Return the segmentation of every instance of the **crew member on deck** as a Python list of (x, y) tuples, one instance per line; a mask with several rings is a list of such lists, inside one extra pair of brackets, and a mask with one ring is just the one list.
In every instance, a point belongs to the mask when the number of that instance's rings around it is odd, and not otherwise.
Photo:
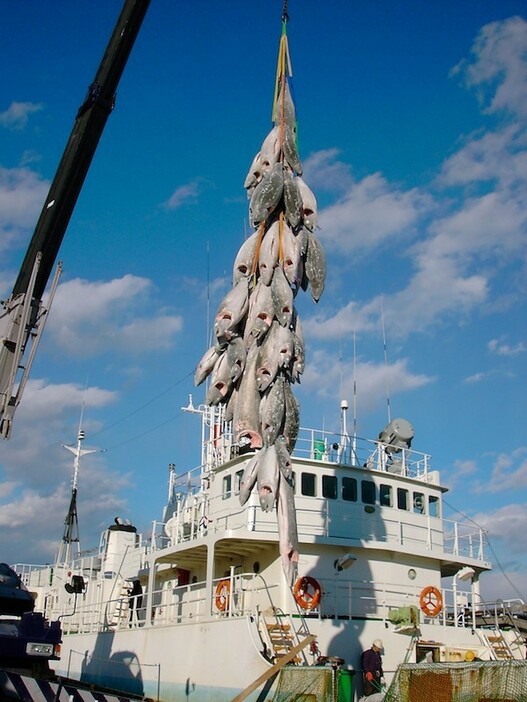
[(364, 695), (367, 696), (380, 692), (384, 683), (381, 652), (383, 649), (383, 642), (379, 639), (375, 639), (371, 648), (363, 652), (361, 659), (363, 674), (363, 681)]

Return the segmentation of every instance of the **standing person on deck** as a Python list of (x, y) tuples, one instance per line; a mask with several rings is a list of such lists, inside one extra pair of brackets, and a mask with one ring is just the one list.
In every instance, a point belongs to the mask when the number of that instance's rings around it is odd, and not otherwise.
[(381, 652), (383, 649), (383, 642), (379, 639), (375, 639), (371, 648), (363, 652), (361, 659), (363, 674), (363, 681), (364, 695), (369, 696), (375, 693), (379, 693), (384, 682)]

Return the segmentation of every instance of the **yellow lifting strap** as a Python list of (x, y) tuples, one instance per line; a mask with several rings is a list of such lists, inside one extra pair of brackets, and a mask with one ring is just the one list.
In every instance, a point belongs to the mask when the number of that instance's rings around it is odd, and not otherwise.
[(285, 86), (286, 76), (293, 77), (292, 68), (287, 38), (286, 27), (286, 21), (287, 15), (284, 15), (282, 23), (282, 32), (279, 47), (275, 86), (272, 115), (272, 121), (276, 121), (278, 113), (278, 100), (281, 89)]

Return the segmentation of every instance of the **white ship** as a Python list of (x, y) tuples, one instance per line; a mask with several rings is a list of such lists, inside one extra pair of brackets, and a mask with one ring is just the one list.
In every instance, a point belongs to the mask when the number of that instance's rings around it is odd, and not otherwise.
[[(242, 473), (253, 452), (242, 453), (217, 407), (187, 408), (202, 420), (202, 452), (200, 466), (179, 476), (169, 466), (168, 502), (152, 533), (143, 535), (119, 519), (103, 532), (98, 549), (73, 561), (43, 567), (19, 565), (15, 567), (49, 620), (60, 618), (64, 634), (58, 674), (167, 702), (233, 700), (262, 676), (271, 675), (289, 652), (316, 637), (313, 643), (300, 648), (290, 662), (300, 669), (325, 661), (350, 671), (352, 694), (361, 695), (360, 654), (378, 637), (384, 644), (384, 671), (387, 685), (401, 662), (418, 662), (427, 656), (438, 662), (524, 658), (524, 603), (484, 603), (480, 595), (479, 577), (490, 569), (482, 530), (443, 518), (443, 487), (429, 455), (412, 449), (413, 427), (403, 419), (393, 420), (376, 441), (363, 441), (346, 435), (346, 403), (342, 403), (342, 430), (337, 434), (301, 428), (293, 463), (300, 557), (296, 583), (290, 588), (282, 571), (275, 514), (261, 511), (256, 490), (243, 508), (238, 495)], [(247, 699), (272, 699), (263, 680)]]
[[(483, 532), (473, 524), (446, 521), (443, 516), (444, 487), (429, 455), (413, 449), (414, 429), (406, 419), (393, 419), (372, 442), (347, 433), (347, 402), (341, 404), (341, 425), (337, 433), (299, 427), (298, 408), (290, 387), (304, 370), (301, 327), (293, 306), (296, 293), (309, 288), (316, 302), (324, 289), (325, 259), (316, 235), (316, 201), (302, 179), (296, 143), (295, 110), (288, 84), (289, 55), (284, 20), (273, 109), (274, 125), (251, 166), (245, 185), (250, 195), (250, 221), (255, 230), (235, 259), (233, 287), (215, 318), (215, 343), (198, 366), (198, 384), (213, 371), (205, 405), (185, 407), (201, 421), (201, 456), (196, 467), (179, 474), (170, 465), (167, 504), (150, 534), (139, 534), (131, 522), (118, 518), (103, 533), (97, 549), (76, 553), (76, 478), (83, 434), (77, 444), (74, 486), (63, 543), (54, 566), (14, 565), (47, 620), (60, 620), (63, 632), (61, 660), (53, 667), (59, 676), (163, 702), (218, 702), (275, 699), (351, 702), (362, 694), (361, 653), (379, 638), (383, 644), (383, 676), (388, 686), (401, 664), (433, 660), (435, 665), (524, 659), (525, 608), (522, 602), (483, 603), (479, 588), (480, 576), (490, 569)], [(325, 682), (328, 677), (339, 686), (319, 693), (307, 685), (308, 678)], [(291, 694), (275, 692), (285, 679), (288, 673)], [(10, 423), (17, 400), (8, 403)], [(431, 700), (424, 694), (411, 700)]]

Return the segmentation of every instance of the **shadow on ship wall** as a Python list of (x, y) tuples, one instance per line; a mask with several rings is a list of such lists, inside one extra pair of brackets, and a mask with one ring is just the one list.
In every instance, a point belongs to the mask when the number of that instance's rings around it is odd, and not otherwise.
[[(386, 539), (386, 530), (379, 506), (367, 505), (360, 502), (347, 503), (339, 500), (331, 501), (327, 500), (327, 519), (329, 534), (345, 539), (346, 546), (341, 547), (339, 556), (345, 561), (344, 567), (339, 570), (335, 557), (335, 550), (331, 552), (332, 563), (327, 563), (325, 554), (321, 555), (316, 567), (306, 574), (320, 580), (320, 572), (333, 572), (333, 577), (328, 585), (323, 586), (323, 592), (320, 607), (320, 617), (330, 621), (335, 630), (326, 650), (319, 651), (322, 656), (343, 658), (346, 666), (353, 668), (357, 672), (354, 683), (359, 697), (362, 693), (361, 654), (364, 650), (371, 647), (374, 637), (364, 634), (368, 618), (376, 618), (375, 613), (381, 605), (378, 594), (373, 585), (380, 575), (373, 573), (364, 549), (374, 542), (383, 543)], [(352, 558), (346, 560), (346, 554), (350, 554)]]
[(120, 651), (111, 653), (114, 636), (114, 632), (108, 631), (99, 633), (96, 638), (95, 646), (91, 655), (85, 650), (81, 667), (81, 681), (88, 684), (99, 683), (104, 679), (105, 687), (139, 696), (144, 696), (144, 687), (141, 666), (136, 654), (130, 651)]

